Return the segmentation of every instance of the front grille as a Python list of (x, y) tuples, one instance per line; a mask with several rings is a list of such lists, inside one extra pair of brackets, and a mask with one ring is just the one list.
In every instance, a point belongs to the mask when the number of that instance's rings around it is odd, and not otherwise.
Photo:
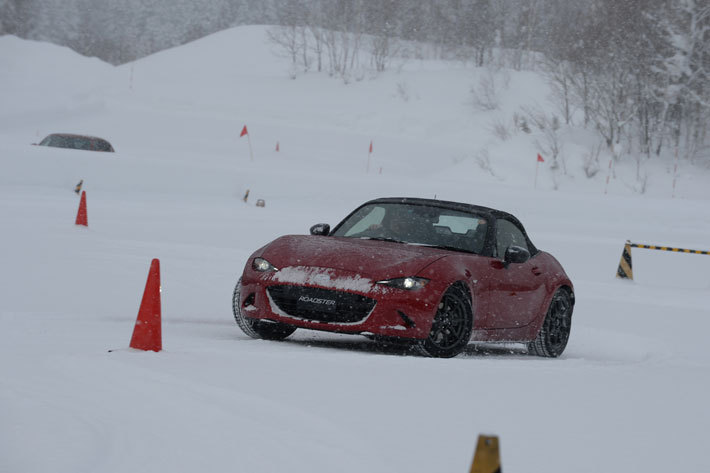
[(281, 311), (291, 316), (317, 322), (342, 323), (356, 323), (365, 319), (375, 306), (376, 300), (356, 294), (341, 291), (290, 285), (277, 285), (268, 287), (268, 293), (272, 300)]

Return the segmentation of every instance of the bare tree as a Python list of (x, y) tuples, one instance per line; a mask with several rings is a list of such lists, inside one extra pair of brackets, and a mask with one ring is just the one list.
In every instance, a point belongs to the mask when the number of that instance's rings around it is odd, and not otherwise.
[(600, 165), (599, 158), (601, 151), (604, 146), (604, 142), (600, 140), (596, 145), (592, 146), (589, 150), (583, 157), (583, 169), (587, 178), (591, 178), (595, 176), (600, 170)]
[(670, 4), (666, 15), (660, 18), (658, 22), (663, 27), (667, 54), (661, 62), (661, 66), (666, 87), (663, 95), (665, 100), (665, 119), (675, 146), (680, 147), (681, 136), (685, 137), (683, 145), (686, 156), (693, 159), (706, 148), (707, 129), (710, 117), (710, 3), (691, 0), (681, 0)]
[(547, 78), (551, 88), (553, 102), (561, 113), (564, 120), (565, 124), (569, 125), (572, 121), (572, 116), (575, 110), (576, 106), (573, 96), (573, 87), (575, 80), (575, 74), (572, 66), (569, 62), (562, 60), (556, 60), (548, 57), (542, 61), (543, 72)]
[(309, 33), (312, 40), (309, 44), (309, 50), (315, 54), (316, 68), (317, 72), (323, 72), (323, 59), (325, 47), (324, 42), (324, 34), (323, 30), (319, 27), (314, 25), (310, 25), (307, 27)]
[(270, 42), (278, 46), (278, 50), (291, 60), (291, 70), (295, 71), (296, 67), (303, 45), (299, 27), (292, 25), (290, 26), (275, 26), (267, 29), (267, 36)]

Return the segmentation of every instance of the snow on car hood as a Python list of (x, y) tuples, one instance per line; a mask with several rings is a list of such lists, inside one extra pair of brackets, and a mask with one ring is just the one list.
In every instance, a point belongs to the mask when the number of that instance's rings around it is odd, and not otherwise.
[[(420, 246), (380, 241), (338, 237), (299, 235), (287, 235), (275, 240), (265, 248), (262, 256), (278, 268), (285, 270), (290, 267), (299, 268), (311, 267), (328, 268), (351, 272), (358, 275), (376, 280), (415, 275), (428, 265), (445, 256), (440, 250)], [(289, 274), (285, 273), (277, 278), (284, 279)]]

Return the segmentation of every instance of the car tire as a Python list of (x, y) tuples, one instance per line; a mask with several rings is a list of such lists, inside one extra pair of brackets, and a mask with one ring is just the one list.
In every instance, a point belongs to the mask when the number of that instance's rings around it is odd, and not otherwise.
[(233, 294), (233, 312), (236, 323), (245, 334), (250, 337), (255, 339), (278, 340), (283, 340), (295, 332), (296, 327), (277, 322), (255, 319), (244, 316), (241, 311), (241, 279), (239, 279), (235, 287)]
[(420, 354), (430, 357), (449, 358), (456, 356), (466, 347), (471, 338), (473, 327), (473, 314), (471, 296), (460, 284), (455, 284), (447, 289), (440, 302), (429, 335), (426, 339), (416, 341), (415, 347)]
[(543, 357), (557, 357), (561, 355), (565, 349), (569, 339), (571, 328), (571, 322), (573, 307), (573, 298), (571, 292), (566, 288), (559, 288), (554, 294), (542, 325), (535, 340), (528, 343), (528, 354)]

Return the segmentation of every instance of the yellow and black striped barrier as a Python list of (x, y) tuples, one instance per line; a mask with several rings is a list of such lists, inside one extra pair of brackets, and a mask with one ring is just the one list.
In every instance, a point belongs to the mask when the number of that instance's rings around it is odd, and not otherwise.
[(617, 277), (624, 279), (633, 279), (632, 261), (631, 254), (631, 248), (640, 248), (690, 254), (695, 254), (710, 255), (710, 251), (702, 250), (696, 250), (673, 247), (656, 245), (652, 245), (633, 243), (627, 240), (625, 244), (617, 271)]
[(678, 248), (665, 246), (649, 245), (626, 242), (632, 247), (637, 248), (641, 248), (666, 251), (687, 253), (692, 254), (699, 254), (710, 255), (710, 251), (701, 250), (697, 250)]

